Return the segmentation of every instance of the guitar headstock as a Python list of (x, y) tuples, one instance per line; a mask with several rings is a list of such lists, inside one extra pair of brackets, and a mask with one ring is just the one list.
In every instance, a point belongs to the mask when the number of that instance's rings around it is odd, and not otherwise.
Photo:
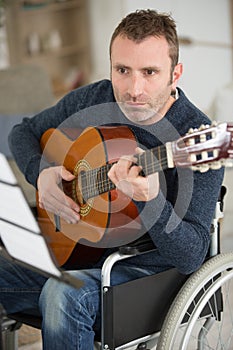
[(203, 125), (198, 129), (190, 129), (188, 133), (183, 137), (182, 137), (177, 141), (171, 143), (173, 160), (176, 167), (189, 167), (194, 170), (198, 170), (204, 172), (210, 169), (218, 169), (223, 166), (233, 166), (233, 123), (214, 123), (211, 125)]

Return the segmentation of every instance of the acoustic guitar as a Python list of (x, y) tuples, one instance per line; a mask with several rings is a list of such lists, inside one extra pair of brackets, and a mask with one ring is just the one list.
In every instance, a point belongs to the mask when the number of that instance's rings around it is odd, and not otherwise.
[[(57, 261), (61, 266), (67, 263), (71, 258), (80, 254), (79, 258), (84, 264), (92, 259), (97, 260), (103, 253), (103, 249), (122, 245), (134, 240), (142, 235), (140, 219), (137, 209), (133, 201), (121, 192), (117, 190), (108, 177), (108, 172), (113, 164), (123, 155), (131, 155), (135, 153), (135, 149), (138, 145), (133, 131), (128, 126), (119, 126), (115, 127), (90, 127), (86, 129), (74, 140), (70, 139), (67, 134), (56, 129), (48, 129), (41, 138), (41, 147), (47, 160), (53, 164), (63, 165), (76, 176), (72, 182), (62, 182), (64, 192), (80, 205), (80, 221), (76, 224), (69, 224), (55, 215), (40, 208), (37, 200), (38, 221), (42, 231)], [(170, 168), (178, 167), (185, 168), (189, 167), (194, 170), (203, 172), (209, 169), (217, 169), (228, 163), (232, 164), (233, 154), (233, 124), (225, 123), (203, 126), (196, 130), (191, 130), (183, 137), (177, 140), (146, 151), (139, 155), (135, 155), (135, 163), (142, 168), (142, 175), (146, 176)], [(80, 250), (84, 249), (83, 255)]]

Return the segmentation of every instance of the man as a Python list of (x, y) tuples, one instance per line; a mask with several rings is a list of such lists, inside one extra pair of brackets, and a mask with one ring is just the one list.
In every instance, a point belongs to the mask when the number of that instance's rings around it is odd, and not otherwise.
[[(129, 125), (135, 132), (140, 146), (135, 152), (141, 153), (145, 150), (176, 139), (187, 132), (190, 127), (196, 128), (203, 124), (210, 123), (209, 119), (188, 100), (181, 89), (177, 88), (178, 81), (182, 73), (182, 66), (178, 61), (178, 42), (175, 23), (170, 16), (146, 9), (127, 15), (113, 33), (110, 48), (111, 72), (111, 81), (105, 80), (72, 91), (54, 106), (23, 122), (14, 128), (9, 138), (12, 151), (19, 166), (28, 181), (38, 189), (40, 207), (58, 215), (69, 223), (76, 224), (80, 219), (80, 205), (64, 194), (59, 186), (62, 180), (72, 180), (75, 176), (62, 166), (54, 166), (41, 157), (40, 140), (43, 133), (50, 127), (56, 128), (71, 119), (77, 126), (86, 127), (90, 125), (115, 124)], [(208, 251), (210, 226), (223, 177), (223, 170), (200, 173), (185, 169), (172, 168), (145, 176), (141, 176), (141, 168), (134, 163), (135, 157), (123, 155), (107, 174), (117, 188), (134, 202), (140, 214), (142, 224), (156, 246), (157, 250), (144, 256), (135, 257), (117, 264), (112, 273), (112, 283), (116, 284), (174, 267), (187, 274), (197, 270), (202, 263)], [(77, 290), (7, 262), (2, 259), (0, 267), (0, 301), (8, 313), (24, 310), (31, 312), (40, 312), (43, 318), (42, 334), (43, 338), (43, 348), (47, 350), (56, 349), (93, 349), (94, 334), (100, 330), (100, 269), (103, 259), (90, 268), (81, 270), (76, 267), (71, 273), (79, 279), (85, 281), (83, 287)], [(111, 111), (101, 116), (100, 111)], [(110, 253), (111, 249), (106, 250), (104, 257)]]

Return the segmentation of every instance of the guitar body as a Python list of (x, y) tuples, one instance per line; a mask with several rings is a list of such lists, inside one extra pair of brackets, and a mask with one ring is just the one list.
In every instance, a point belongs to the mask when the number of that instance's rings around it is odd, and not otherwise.
[[(37, 200), (38, 221), (42, 231), (57, 261), (60, 265), (64, 265), (69, 259), (73, 251), (80, 245), (79, 251), (83, 245), (96, 248), (103, 248), (119, 246), (127, 243), (136, 239), (141, 235), (140, 231), (141, 225), (136, 206), (130, 199), (121, 192), (114, 189), (107, 191), (104, 189), (106, 181), (109, 181), (104, 166), (115, 162), (123, 155), (131, 155), (135, 153), (135, 149), (137, 145), (134, 135), (130, 129), (126, 127), (101, 127), (97, 128), (91, 127), (84, 130), (78, 138), (73, 141), (60, 131), (53, 129), (48, 130), (43, 136), (41, 140), (41, 146), (47, 160), (59, 165), (63, 165), (76, 176), (76, 180), (69, 182), (63, 182), (63, 191), (79, 204), (81, 208), (80, 212), (81, 220), (76, 224), (69, 224), (60, 218), (60, 224), (59, 231), (57, 230), (54, 215), (40, 208)], [(103, 252), (103, 249), (92, 249), (93, 260), (97, 260)], [(90, 181), (89, 176), (94, 176), (98, 181), (98, 189), (95, 188), (95, 179)], [(104, 192), (96, 195), (96, 191)], [(87, 260), (90, 261), (90, 255)], [(85, 175), (84, 180), (81, 178)], [(97, 253), (96, 259), (94, 256)]]
[(210, 169), (218, 169), (223, 165), (233, 166), (233, 123), (221, 123), (213, 126), (202, 126), (197, 130), (191, 130), (183, 137), (177, 140), (146, 151), (139, 155), (134, 154), (137, 142), (132, 131), (127, 126), (111, 127), (91, 127), (86, 129), (80, 134), (74, 136), (75, 129), (69, 130), (72, 139), (64, 134), (67, 130), (60, 131), (51, 129), (44, 133), (41, 139), (41, 147), (46, 158), (51, 163), (64, 166), (75, 175), (75, 180), (68, 182), (63, 182), (63, 191), (80, 205), (80, 218), (79, 224), (68, 224), (62, 219), (58, 220), (54, 215), (40, 208), (37, 199), (38, 221), (42, 231), (57, 261), (61, 266), (72, 260), (76, 265), (84, 266), (99, 259), (105, 248), (119, 246), (128, 243), (142, 236), (141, 224), (137, 209), (134, 203), (121, 192), (116, 190), (107, 175), (110, 168), (122, 155), (134, 155), (137, 164), (141, 167), (145, 176), (171, 168), (177, 167), (184, 168), (188, 167), (196, 171), (204, 172)]

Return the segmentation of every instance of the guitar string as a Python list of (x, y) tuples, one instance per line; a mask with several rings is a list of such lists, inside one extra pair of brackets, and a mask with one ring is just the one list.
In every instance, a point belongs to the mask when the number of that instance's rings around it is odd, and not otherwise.
[[(115, 163), (109, 163), (101, 167), (81, 172), (81, 182), (82, 186), (81, 190), (83, 197), (87, 199), (108, 191), (116, 187), (115, 186), (108, 177), (107, 173), (110, 169)], [(141, 166), (146, 176), (151, 174), (155, 172), (158, 172), (167, 167), (167, 155), (163, 158), (161, 157), (162, 153), (166, 155), (166, 146), (162, 145), (147, 151), (141, 155), (136, 155), (139, 164), (137, 165)], [(177, 155), (175, 160), (178, 161), (183, 159), (182, 154), (181, 156)], [(157, 156), (156, 158), (155, 153)]]
[[(86, 183), (89, 183), (85, 186), (84, 184), (82, 187), (82, 192), (86, 199), (108, 191), (116, 187), (107, 176), (107, 171), (109, 171), (111, 167), (114, 163), (110, 163), (112, 164), (107, 164), (101, 167), (87, 171), (85, 175), (87, 179)], [(149, 150), (141, 155), (137, 155), (139, 166), (142, 166), (145, 174), (149, 175), (155, 172), (161, 171), (166, 166), (167, 168), (167, 157), (161, 158), (161, 153), (166, 154), (166, 146), (161, 146), (156, 148)], [(183, 157), (178, 155), (176, 158), (176, 161), (182, 160)], [(154, 156), (154, 153), (157, 153), (157, 157)], [(149, 162), (147, 161), (150, 157)]]
[[(107, 176), (107, 171), (104, 171), (104, 179), (98, 180), (99, 171), (103, 172), (102, 171), (103, 168), (108, 168), (109, 171), (110, 167), (114, 164), (112, 163), (113, 164), (108, 164), (108, 167), (106, 166), (88, 171), (89, 173), (89, 182), (87, 186), (82, 186), (82, 191), (83, 197), (87, 199), (106, 192), (110, 190), (115, 188), (115, 186)], [(159, 162), (155, 163), (153, 163), (149, 166), (146, 167), (146, 176), (147, 176), (153, 173), (161, 171), (166, 165), (167, 167), (167, 159), (164, 159)], [(176, 160), (182, 159), (182, 157), (177, 157)], [(92, 178), (95, 172), (96, 177)], [(92, 176), (90, 176), (91, 173)], [(86, 176), (86, 171), (85, 174)]]
[[(111, 163), (99, 168), (94, 169), (90, 170), (87, 172), (85, 172), (85, 177), (86, 175), (89, 177), (89, 182), (87, 187), (83, 186), (82, 188), (82, 192), (84, 192), (88, 193), (93, 192), (93, 188), (94, 189), (96, 194), (98, 192), (96, 188), (96, 184), (100, 183), (104, 188), (103, 187), (104, 192), (106, 189), (106, 185), (110, 185), (108, 184), (111, 183), (110, 179), (106, 178), (107, 179), (101, 179), (100, 181), (96, 181), (96, 177), (98, 179), (99, 174), (101, 174), (104, 172), (101, 170), (105, 169), (110, 170), (111, 166), (116, 163)], [(144, 172), (146, 168), (146, 174), (148, 175), (154, 172), (161, 171), (166, 165), (167, 167), (167, 158), (162, 158), (159, 162), (159, 160), (154, 161), (153, 152), (149, 152), (150, 156), (153, 157), (152, 161), (149, 166), (140, 164), (144, 170)], [(104, 173), (105, 177), (106, 177), (106, 170)], [(179, 157), (177, 157), (177, 160), (179, 160)], [(93, 177), (94, 175), (94, 179), (93, 181)], [(91, 178), (92, 180), (91, 182), (90, 180)]]
[[(99, 168), (94, 169), (90, 170), (89, 171), (84, 173), (87, 179), (88, 177), (88, 185), (84, 186), (82, 186), (82, 192), (83, 196), (87, 199), (94, 196), (108, 191), (115, 188), (115, 186), (107, 176), (107, 171), (101, 171), (106, 169), (109, 170), (114, 163), (111, 163)], [(146, 174), (148, 175), (154, 172), (160, 171), (166, 164), (167, 167), (167, 161), (166, 159), (162, 159), (159, 163), (159, 161), (151, 163), (150, 166), (146, 166)], [(99, 174), (104, 174), (104, 178), (99, 181), (98, 178)], [(99, 183), (99, 186), (95, 186), (98, 185)]]

